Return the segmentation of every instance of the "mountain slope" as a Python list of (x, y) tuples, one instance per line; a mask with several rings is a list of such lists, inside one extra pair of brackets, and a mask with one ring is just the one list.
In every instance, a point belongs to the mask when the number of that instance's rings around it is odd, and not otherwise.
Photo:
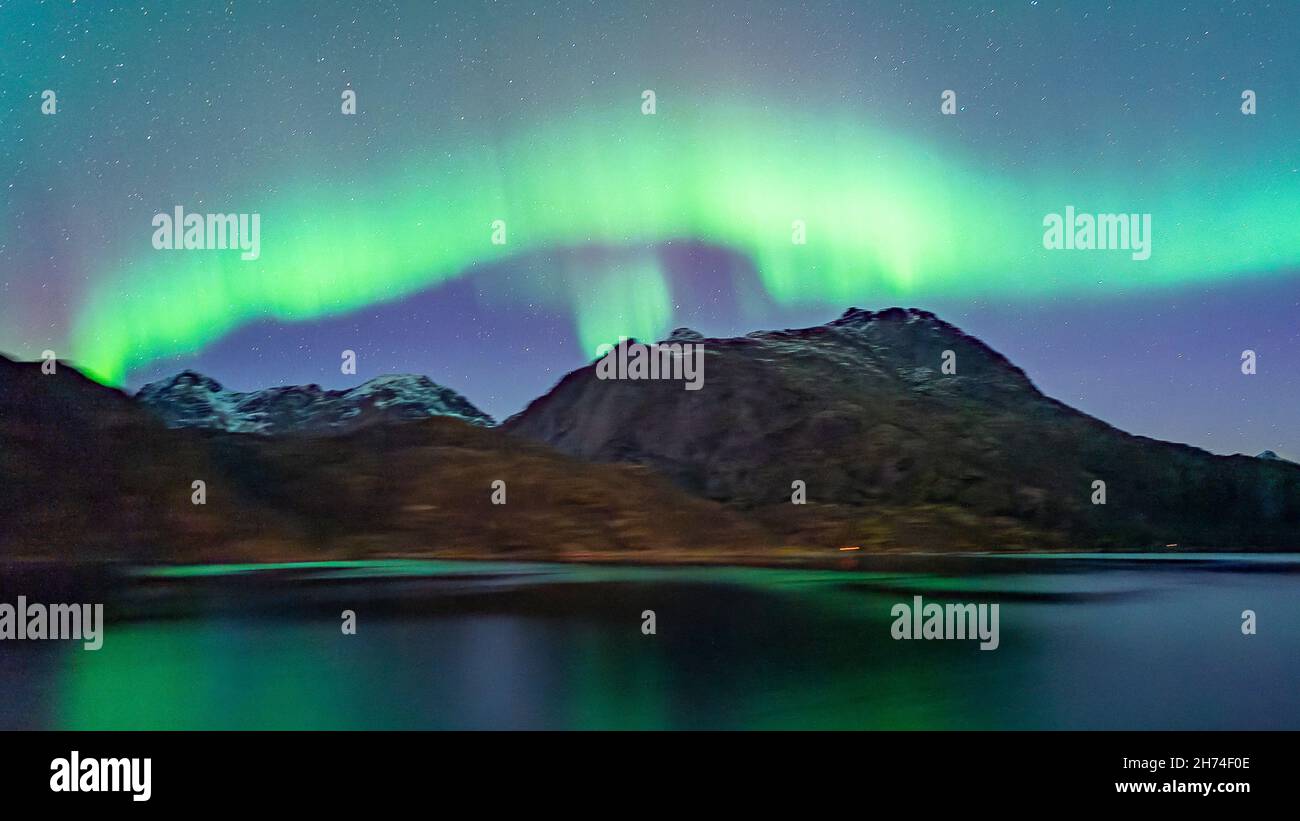
[[(371, 425), (349, 434), (327, 437), (267, 437), (170, 428), (126, 395), (92, 382), (64, 363), (47, 377), (36, 363), (16, 363), (0, 356), (0, 558), (159, 561), (265, 561), (402, 556), (506, 557), (535, 559), (716, 557), (734, 551), (760, 552), (775, 544), (760, 528), (716, 503), (693, 498), (643, 469), (627, 466), (587, 466), (554, 451), (454, 417), (436, 417), (399, 425)], [(506, 505), (491, 504), (492, 482), (506, 481)], [(206, 483), (206, 505), (192, 504), (194, 480)]]
[[(754, 333), (740, 338), (705, 340), (704, 388), (689, 392), (673, 381), (599, 380), (592, 364), (568, 375), (554, 389), (504, 424), (506, 430), (588, 460), (645, 464), (693, 493), (743, 509), (795, 542), (945, 549), (1021, 547), (1088, 548), (1146, 548), (1176, 543), (1185, 547), (1282, 548), (1300, 546), (1300, 467), (1277, 461), (1215, 456), (1198, 449), (1129, 435), (1041, 394), (1024, 373), (986, 345), (927, 312), (895, 308), (879, 312), (851, 309), (832, 323), (805, 329)], [(808, 505), (791, 505), (792, 482), (806, 482)], [(1105, 504), (1093, 504), (1094, 481), (1105, 481)], [(942, 373), (944, 351), (955, 353), (955, 374)]]

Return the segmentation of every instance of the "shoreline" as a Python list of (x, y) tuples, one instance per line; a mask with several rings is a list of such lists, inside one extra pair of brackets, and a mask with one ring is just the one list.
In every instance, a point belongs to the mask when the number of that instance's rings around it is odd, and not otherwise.
[[(216, 575), (222, 568), (229, 572), (310, 569), (374, 568), (387, 564), (398, 565), (445, 562), (487, 566), (513, 564), (676, 569), (733, 568), (840, 571), (851, 572), (872, 564), (925, 563), (946, 564), (977, 560), (1040, 560), (1205, 561), (1228, 558), (1263, 561), (1290, 558), (1300, 560), (1300, 547), (1290, 551), (1232, 550), (1213, 549), (1168, 551), (1144, 550), (1030, 550), (953, 552), (931, 551), (892, 551), (821, 555), (808, 552), (785, 556), (715, 553), (704, 556), (664, 552), (650, 556), (627, 553), (577, 553), (560, 556), (521, 554), (507, 556), (460, 552), (320, 558), (272, 558), (261, 560), (231, 557), (202, 561), (139, 561), (123, 558), (68, 560), (39, 557), (0, 557), (0, 569), (34, 573), (41, 570), (97, 572), (129, 571), (131, 575), (150, 575), (150, 571), (207, 569), (214, 572), (194, 575)], [(164, 572), (158, 578), (181, 576)]]

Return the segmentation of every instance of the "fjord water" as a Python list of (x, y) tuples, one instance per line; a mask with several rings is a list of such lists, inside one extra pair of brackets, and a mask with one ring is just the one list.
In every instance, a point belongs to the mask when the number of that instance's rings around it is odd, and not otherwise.
[[(841, 569), (809, 570), (398, 561), (140, 569), (116, 578), (104, 591), (110, 613), (102, 650), (88, 653), (78, 642), (0, 641), (0, 727), (11, 728), (123, 729), (180, 728), (874, 728), (903, 729), (1300, 728), (1300, 555), (903, 557), (855, 560)], [(999, 603), (1000, 647), (983, 652), (976, 641), (893, 640), (891, 606), (918, 595), (927, 602)], [(341, 611), (356, 611), (357, 635), (341, 634)], [(1242, 611), (1257, 613), (1257, 635), (1242, 635)], [(655, 610), (656, 635), (641, 632), (644, 610)]]

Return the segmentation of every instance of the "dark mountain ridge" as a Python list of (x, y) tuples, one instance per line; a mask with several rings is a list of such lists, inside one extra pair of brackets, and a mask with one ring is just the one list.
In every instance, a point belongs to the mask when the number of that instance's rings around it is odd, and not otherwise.
[[(1024, 372), (988, 346), (924, 310), (894, 308), (874, 313), (854, 308), (827, 325), (704, 340), (704, 389), (690, 392), (671, 381), (600, 380), (593, 364), (569, 374), (551, 391), (505, 422), (503, 428), (586, 460), (642, 463), (693, 493), (748, 511), (788, 539), (941, 548), (1151, 548), (1168, 544), (1221, 548), (1282, 548), (1300, 546), (1300, 468), (1283, 462), (1212, 454), (1196, 448), (1130, 435), (1040, 393)], [(792, 482), (806, 483), (808, 505), (791, 505)], [(1105, 504), (1093, 504), (1095, 481), (1105, 482)], [(954, 355), (955, 373), (943, 373), (945, 351)]]
[[(96, 384), (62, 362), (55, 375), (0, 357), (0, 556), (151, 561), (272, 560), (393, 556), (512, 557), (542, 559), (613, 558), (643, 561), (802, 561), (832, 555), (843, 545), (882, 550), (1294, 549), (1300, 546), (1300, 466), (1280, 459), (1214, 455), (1192, 447), (1127, 434), (1042, 394), (1023, 371), (984, 343), (926, 311), (898, 308), (873, 312), (853, 309), (824, 326), (708, 339), (682, 328), (670, 340), (704, 345), (704, 388), (688, 392), (680, 381), (598, 380), (594, 362), (571, 373), (520, 413), (495, 427), (466, 400), (422, 377), (381, 377), (349, 391), (324, 391), (313, 385), (234, 394), (193, 371), (145, 387), (136, 397)], [(508, 485), (508, 505), (491, 505), (491, 485), (499, 479)], [(193, 481), (206, 482), (206, 505), (191, 503)], [(797, 482), (806, 490), (806, 504), (791, 503)]]
[[(759, 527), (717, 503), (692, 497), (634, 465), (585, 465), (555, 451), (449, 415), (393, 424), (371, 424), (348, 433), (306, 436), (263, 436), (204, 429), (172, 428), (122, 392), (94, 383), (63, 362), (47, 376), (37, 363), (17, 363), (0, 356), (0, 558), (71, 561), (126, 560), (141, 562), (273, 561), (392, 557), (516, 558), (541, 560), (682, 558), (718, 561), (720, 556), (773, 549), (776, 543)], [(505, 481), (506, 505), (492, 504), (493, 482)], [(193, 504), (195, 480), (204, 482), (205, 504)]]

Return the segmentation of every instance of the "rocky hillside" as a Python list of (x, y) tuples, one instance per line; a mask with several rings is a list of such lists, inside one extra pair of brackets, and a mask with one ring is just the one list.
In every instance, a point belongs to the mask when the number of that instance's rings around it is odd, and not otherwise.
[[(1020, 370), (983, 343), (923, 310), (849, 311), (828, 325), (712, 340), (682, 329), (672, 339), (705, 346), (702, 390), (685, 390), (683, 381), (598, 379), (593, 364), (576, 371), (499, 428), (465, 399), (421, 377), (386, 377), (344, 392), (310, 386), (235, 393), (191, 371), (146, 387), (134, 398), (87, 380), (65, 363), (54, 375), (0, 357), (0, 557), (206, 561), (399, 556), (512, 557), (542, 559), (613, 558), (652, 561), (817, 560), (848, 546), (872, 550), (1141, 549), (1295, 549), (1300, 546), (1300, 466), (1278, 458), (1212, 455), (1199, 449), (1132, 436), (1043, 395)], [(507, 504), (491, 504), (492, 484), (506, 483)], [(194, 481), (205, 482), (206, 505), (192, 504)], [(797, 487), (805, 488), (806, 504), (791, 503)]]
[[(715, 502), (694, 498), (638, 467), (585, 465), (549, 449), (447, 415), (395, 425), (371, 425), (345, 435), (268, 437), (168, 427), (124, 394), (89, 381), (66, 364), (45, 376), (36, 363), (15, 363), (0, 356), (0, 558), (161, 561), (249, 561), (418, 556), (553, 559), (599, 558), (716, 560), (730, 551), (764, 552), (775, 545), (760, 528)], [(506, 481), (506, 505), (491, 504), (492, 482)], [(193, 505), (193, 481), (205, 482), (206, 504)]]
[[(600, 380), (593, 364), (567, 375), (554, 389), (504, 424), (506, 430), (590, 461), (643, 464), (697, 496), (728, 503), (797, 543), (952, 549), (1026, 547), (1083, 549), (1156, 547), (1289, 548), (1300, 546), (1300, 467), (1280, 460), (1214, 456), (1199, 449), (1133, 436), (1042, 395), (1020, 369), (983, 343), (927, 312), (894, 308), (879, 312), (852, 309), (827, 325), (705, 341), (704, 388), (690, 392), (674, 381)], [(808, 505), (790, 504), (794, 481), (806, 483)], [(1093, 504), (1096, 481), (1105, 482), (1105, 504)], [(942, 371), (947, 350), (956, 372)]]

